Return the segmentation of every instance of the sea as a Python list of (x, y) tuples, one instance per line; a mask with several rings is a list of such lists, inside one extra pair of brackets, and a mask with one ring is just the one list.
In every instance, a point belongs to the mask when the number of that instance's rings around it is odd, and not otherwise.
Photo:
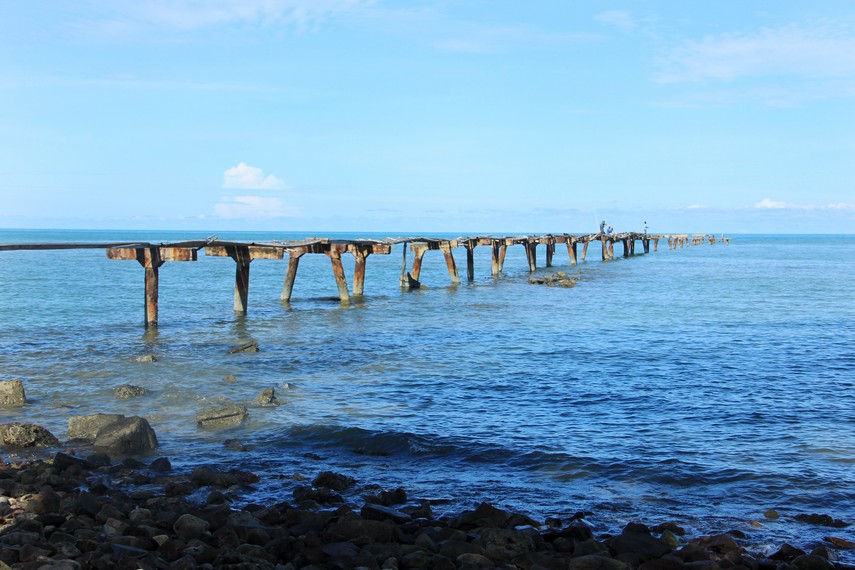
[[(235, 265), (229, 258), (199, 256), (196, 262), (166, 262), (160, 269), (159, 326), (144, 327), (144, 271), (137, 262), (108, 260), (103, 249), (0, 252), (0, 379), (23, 379), (29, 401), (25, 407), (0, 409), (0, 420), (38, 423), (66, 441), (69, 416), (104, 413), (145, 416), (155, 430), (161, 447), (150, 457), (168, 456), (178, 474), (202, 465), (253, 471), (261, 482), (234, 493), (234, 500), (264, 504), (293, 500), (293, 490), (323, 471), (342, 472), (358, 482), (345, 498), (357, 505), (368, 492), (403, 487), (411, 501), (431, 500), (435, 516), (449, 516), (485, 502), (542, 520), (580, 516), (599, 534), (618, 532), (627, 522), (677, 523), (694, 536), (739, 530), (754, 550), (768, 555), (785, 542), (810, 550), (829, 536), (853, 540), (853, 530), (806, 522), (798, 516), (820, 514), (851, 525), (855, 518), (855, 235), (730, 235), (730, 242), (669, 249), (664, 239), (656, 251), (625, 257), (618, 242), (614, 260), (602, 262), (597, 243), (575, 267), (560, 243), (551, 268), (545, 267), (544, 245), (538, 248), (537, 275), (562, 271), (579, 280), (572, 289), (531, 284), (523, 246), (510, 246), (501, 276), (491, 276), (489, 247), (475, 249), (475, 280), (467, 281), (465, 249), (454, 250), (463, 283), (452, 285), (441, 252), (426, 252), (419, 290), (400, 289), (403, 245), (395, 245), (390, 255), (368, 256), (364, 297), (342, 307), (328, 257), (306, 254), (301, 260), (290, 304), (279, 302), (287, 261), (258, 259), (251, 264), (248, 314), (236, 315), (233, 309)], [(0, 230), (0, 243), (163, 242), (212, 238), (212, 232)], [(246, 404), (250, 415), (239, 428), (197, 428), (196, 412), (225, 404)], [(309, 238), (309, 233), (218, 233), (218, 239), (263, 242)], [(325, 233), (316, 236), (338, 239), (402, 237), (393, 233)], [(115, 389), (126, 383), (147, 389), (144, 396), (118, 400)], [(273, 387), (281, 405), (257, 405), (258, 394)], [(7, 463), (40, 453), (0, 449)], [(249, 340), (259, 343), (257, 353), (228, 352)], [(344, 256), (346, 275), (352, 280), (353, 258)], [(842, 562), (855, 562), (852, 550), (840, 552)], [(137, 361), (152, 353), (157, 362)]]

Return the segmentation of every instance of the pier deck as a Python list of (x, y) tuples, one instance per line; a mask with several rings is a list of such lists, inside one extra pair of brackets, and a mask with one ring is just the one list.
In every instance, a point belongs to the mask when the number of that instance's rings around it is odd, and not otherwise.
[[(467, 251), (467, 280), (474, 281), (474, 250), (478, 247), (491, 247), (491, 273), (495, 278), (502, 274), (507, 247), (518, 245), (524, 246), (530, 273), (537, 270), (537, 246), (545, 246), (546, 267), (552, 267), (556, 244), (565, 244), (571, 266), (586, 260), (589, 243), (600, 242), (602, 261), (614, 260), (614, 244), (621, 241), (624, 257), (635, 255), (635, 242), (641, 241), (644, 253), (650, 253), (650, 243), (657, 252), (659, 240), (667, 240), (670, 250), (690, 245), (715, 244), (718, 238), (707, 234), (672, 234), (654, 235), (632, 232), (606, 234), (555, 234), (512, 236), (470, 236), (453, 239), (424, 237), (344, 240), (321, 238), (287, 241), (250, 242), (224, 241), (214, 238), (176, 242), (32, 243), (0, 244), (0, 251), (91, 249), (105, 249), (108, 259), (137, 261), (145, 270), (145, 326), (157, 326), (158, 307), (159, 268), (166, 262), (184, 262), (197, 261), (200, 249), (209, 257), (230, 257), (235, 263), (234, 310), (236, 314), (246, 314), (248, 309), (250, 263), (257, 259), (283, 260), (287, 255), (288, 263), (280, 298), (283, 303), (290, 302), (300, 260), (305, 254), (321, 254), (329, 257), (341, 304), (350, 305), (351, 297), (341, 257), (350, 253), (355, 259), (352, 296), (363, 296), (367, 257), (373, 254), (390, 255), (394, 245), (402, 244), (401, 288), (418, 289), (423, 257), (427, 251), (442, 251), (451, 282), (456, 285), (461, 281), (452, 250), (462, 247)], [(412, 265), (407, 272), (407, 250), (413, 253)], [(718, 241), (729, 245), (729, 238), (721, 237)]]

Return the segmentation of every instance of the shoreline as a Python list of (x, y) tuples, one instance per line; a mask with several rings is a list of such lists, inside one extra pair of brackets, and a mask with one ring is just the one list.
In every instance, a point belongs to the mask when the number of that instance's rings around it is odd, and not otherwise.
[(855, 547), (829, 527), (829, 541), (822, 545), (782, 544), (768, 557), (752, 551), (739, 530), (713, 536), (689, 537), (677, 524), (669, 523), (649, 527), (639, 522), (629, 523), (618, 535), (596, 534), (580, 512), (568, 519), (539, 521), (483, 503), (477, 509), (436, 518), (429, 502), (408, 497), (405, 488), (387, 489), (361, 484), (367, 495), (363, 504), (348, 504), (340, 493), (354, 488), (357, 482), (345, 475), (325, 471), (297, 486), (290, 501), (234, 506), (260, 479), (250, 471), (221, 471), (201, 466), (190, 473), (177, 473), (165, 456), (146, 464), (130, 458), (116, 464), (103, 452), (83, 458), (59, 452), (52, 459), (0, 464), (0, 568), (272, 568), (284, 570), (302, 568), (467, 568), (580, 569), (711, 570), (731, 568), (770, 570), (788, 567), (809, 570), (855, 567), (838, 562), (837, 549)]

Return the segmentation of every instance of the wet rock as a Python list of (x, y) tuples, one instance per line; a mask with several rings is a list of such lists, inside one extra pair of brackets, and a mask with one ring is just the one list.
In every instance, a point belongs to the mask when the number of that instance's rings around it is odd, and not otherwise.
[(5, 424), (0, 424), (0, 443), (6, 446), (11, 447), (23, 448), (28, 447), (46, 447), (59, 445), (58, 439), (49, 431), (45, 428), (34, 424), (20, 423), (9, 423)]
[(844, 539), (838, 537), (834, 537), (828, 536), (823, 539), (838, 548), (845, 549), (855, 549), (855, 541)]
[(452, 521), (451, 526), (455, 528), (468, 529), (480, 527), (489, 528), (502, 528), (511, 516), (508, 512), (497, 508), (487, 503), (482, 503), (473, 511), (466, 511), (462, 513)]
[(257, 341), (248, 341), (228, 350), (228, 354), (249, 353), (254, 353), (259, 352), (259, 346)]
[(234, 451), (246, 452), (251, 450), (250, 446), (243, 444), (240, 440), (236, 439), (228, 439), (224, 441), (224, 448)]
[(652, 559), (659, 558), (672, 550), (671, 546), (662, 540), (651, 536), (647, 528), (642, 525), (629, 524), (621, 534), (607, 540), (606, 544), (611, 552), (617, 557), (627, 555), (626, 560), (637, 559), (640, 563)]
[(828, 559), (815, 555), (801, 555), (792, 560), (791, 565), (800, 570), (832, 570), (835, 566)]
[(322, 487), (336, 491), (343, 491), (352, 487), (355, 483), (355, 479), (351, 477), (329, 471), (323, 471), (312, 482), (313, 487)]
[(148, 390), (142, 387), (128, 384), (120, 385), (116, 390), (116, 397), (120, 399), (128, 399), (140, 396), (147, 394)]
[(280, 405), (281, 403), (276, 397), (274, 388), (270, 387), (272, 388), (267, 388), (261, 391), (257, 399), (257, 403), (260, 405)]
[(160, 457), (151, 462), (149, 466), (150, 469), (158, 473), (163, 473), (168, 472), (172, 470), (172, 466), (170, 460), (166, 457)]
[(121, 419), (100, 429), (95, 437), (94, 446), (96, 451), (113, 455), (133, 455), (146, 453), (157, 448), (158, 444), (156, 435), (146, 419), (138, 416), (123, 417)]
[(191, 474), (191, 481), (198, 486), (204, 486), (227, 487), (240, 484), (249, 484), (259, 482), (259, 477), (252, 473), (247, 471), (232, 470), (228, 471), (218, 471), (205, 467), (197, 467)]
[(14, 407), (23, 406), (26, 402), (26, 398), (23, 384), (21, 380), (10, 380), (6, 381), (0, 381), (0, 406), (7, 407)]
[(120, 414), (93, 414), (95, 415), (73, 416), (69, 417), (68, 424), (68, 434), (69, 438), (76, 438), (90, 440), (95, 440), (99, 430), (120, 420), (126, 417)]
[(53, 469), (56, 473), (60, 473), (70, 468), (76, 469), (83, 471), (90, 469), (92, 464), (86, 460), (59, 451), (54, 457), (53, 462)]
[(232, 383), (237, 381), (237, 377), (233, 374), (228, 374), (230, 375), (226, 375), (223, 379), (224, 382), (228, 382)]
[(229, 405), (221, 407), (210, 408), (199, 411), (196, 415), (196, 422), (199, 427), (210, 428), (218, 428), (233, 427), (239, 425), (245, 420), (248, 415), (247, 407), (240, 405)]
[(769, 560), (786, 561), (791, 561), (798, 557), (807, 554), (802, 550), (795, 547), (788, 543), (784, 543), (775, 553), (769, 556)]
[(186, 540), (202, 536), (208, 529), (210, 525), (205, 520), (188, 513), (179, 516), (173, 526), (173, 529), (181, 539)]
[(616, 559), (595, 554), (571, 558), (566, 567), (569, 570), (629, 570), (630, 566)]
[(509, 561), (525, 553), (535, 550), (538, 543), (543, 541), (540, 536), (535, 530), (527, 530), (521, 531), (496, 528), (482, 529), (481, 535), (478, 542), (483, 549), (486, 556), (495, 561)]
[(332, 490), (324, 487), (318, 488), (303, 485), (295, 488), (293, 492), (294, 499), (299, 503), (303, 503), (307, 501), (311, 501), (320, 504), (334, 504), (343, 503), (344, 499), (339, 494)]
[(380, 505), (370, 503), (366, 503), (362, 508), (360, 513), (363, 518), (369, 520), (389, 520), (395, 523), (400, 524), (407, 522), (413, 519), (410, 515), (394, 509)]
[(764, 515), (766, 519), (772, 520), (776, 520), (780, 518), (780, 516), (778, 512), (774, 509), (771, 508), (764, 511)]
[(562, 287), (567, 288), (574, 287), (578, 279), (570, 276), (561, 271), (551, 274), (532, 276), (528, 279), (530, 284), (535, 284), (556, 287)]
[(487, 557), (477, 553), (465, 553), (458, 556), (455, 560), (457, 568), (461, 570), (487, 570), (495, 567), (495, 563)]
[(846, 522), (839, 519), (835, 519), (829, 515), (825, 514), (800, 514), (795, 516), (795, 519), (801, 522), (822, 526), (837, 528), (844, 528), (850, 525)]
[(364, 537), (375, 543), (391, 543), (395, 535), (395, 527), (391, 524), (387, 522), (365, 520), (358, 518), (345, 518), (330, 526), (327, 530), (331, 536), (347, 541)]

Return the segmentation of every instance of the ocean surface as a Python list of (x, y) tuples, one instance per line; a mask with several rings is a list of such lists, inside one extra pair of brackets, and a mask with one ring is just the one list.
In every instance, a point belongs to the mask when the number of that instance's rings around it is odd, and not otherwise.
[[(64, 440), (69, 416), (109, 412), (146, 416), (156, 431), (161, 446), (155, 456), (168, 456), (179, 472), (201, 464), (252, 470), (263, 479), (244, 499), (265, 502), (292, 500), (296, 473), (310, 479), (325, 469), (353, 476), (359, 484), (349, 497), (357, 502), (368, 484), (406, 488), (410, 499), (449, 499), (434, 505), (434, 514), (455, 513), (484, 501), (542, 518), (584, 512), (595, 533), (614, 532), (630, 521), (678, 523), (695, 535), (740, 529), (757, 549), (776, 549), (784, 540), (808, 548), (828, 535), (852, 539), (852, 529), (828, 528), (794, 520), (797, 514), (824, 514), (855, 524), (855, 236), (736, 235), (730, 243), (669, 249), (623, 258), (619, 243), (614, 261), (602, 262), (595, 244), (584, 263), (571, 267), (563, 245), (558, 245), (553, 269), (544, 268), (544, 247), (538, 247), (538, 274), (562, 270), (580, 278), (574, 289), (530, 285), (522, 245), (509, 248), (502, 277), (491, 278), (489, 248), (476, 248), (474, 283), (465, 281), (465, 249), (454, 250), (464, 283), (451, 287), (441, 252), (426, 252), (421, 278), (426, 287), (413, 291), (400, 290), (401, 248), (368, 258), (364, 299), (342, 308), (327, 257), (309, 254), (302, 258), (290, 306), (278, 301), (287, 262), (257, 259), (251, 266), (248, 316), (233, 314), (234, 262), (200, 253), (198, 262), (167, 262), (160, 270), (159, 327), (145, 331), (143, 271), (137, 262), (108, 260), (103, 249), (0, 252), (0, 379), (23, 379), (30, 403), (20, 409), (0, 409), (0, 420), (38, 422)], [(2, 231), (0, 243), (206, 239), (204, 232)], [(219, 431), (196, 428), (196, 411), (227, 403), (248, 404), (251, 414), (243, 426)], [(305, 239), (305, 234), (219, 233), (220, 240)], [(116, 387), (128, 383), (149, 389), (147, 396), (117, 400)], [(280, 406), (253, 405), (261, 389), (275, 387)], [(228, 354), (229, 349), (250, 339), (259, 342), (258, 354)], [(337, 238), (390, 237), (384, 234), (325, 234)], [(238, 439), (248, 451), (226, 448), (226, 439)], [(352, 280), (353, 257), (347, 256), (344, 267)], [(769, 508), (781, 514), (775, 521), (763, 515)], [(157, 363), (135, 361), (154, 353)], [(6, 460), (22, 457), (0, 449)]]

